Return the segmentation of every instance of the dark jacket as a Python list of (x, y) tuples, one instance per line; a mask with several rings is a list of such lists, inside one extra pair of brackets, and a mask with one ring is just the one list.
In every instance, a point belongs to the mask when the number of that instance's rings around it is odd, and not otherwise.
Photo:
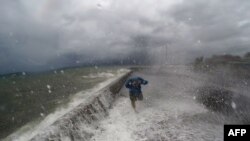
[[(141, 84), (144, 85), (148, 84), (148, 81), (145, 80), (140, 77), (134, 77), (129, 79), (128, 79), (125, 84), (126, 88), (128, 88), (131, 95), (132, 94), (136, 95), (142, 93), (141, 88)], [(133, 85), (135, 82), (140, 83), (137, 85)]]

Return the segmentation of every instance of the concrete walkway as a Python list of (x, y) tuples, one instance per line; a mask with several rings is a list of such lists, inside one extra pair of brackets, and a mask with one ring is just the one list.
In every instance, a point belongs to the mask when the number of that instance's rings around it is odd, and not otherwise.
[(114, 104), (112, 109), (110, 110), (108, 118), (102, 121), (100, 128), (96, 129), (93, 138), (90, 140), (97, 141), (175, 141), (223, 141), (223, 126), (225, 122), (224, 116), (217, 113), (214, 113), (209, 111), (196, 101), (196, 97), (194, 96), (195, 88), (199, 87), (203, 82), (200, 75), (199, 77), (184, 67), (171, 67), (164, 71), (144, 71), (135, 73), (132, 75), (140, 76), (149, 81), (149, 85), (143, 87), (144, 97), (144, 101), (140, 102), (137, 102), (137, 108), (140, 113), (135, 113), (132, 109), (128, 95), (128, 91), (124, 88), (122, 89), (121, 94), (122, 95)]

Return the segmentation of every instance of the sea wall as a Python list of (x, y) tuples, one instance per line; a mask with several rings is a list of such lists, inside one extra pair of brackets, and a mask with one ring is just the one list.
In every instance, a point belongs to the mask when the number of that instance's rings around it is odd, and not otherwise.
[(90, 132), (97, 128), (99, 128), (97, 123), (108, 115), (108, 110), (112, 105), (112, 104), (117, 96), (119, 96), (119, 92), (120, 90), (123, 86), (126, 80), (130, 75), (133, 72), (129, 72), (118, 79), (100, 91), (99, 90), (99, 94), (95, 97), (89, 99), (87, 103), (83, 103), (78, 106), (74, 109), (60, 118), (40, 133), (39, 133), (30, 140), (33, 141), (42, 141), (40, 140), (49, 141), (75, 141), (80, 140), (82, 141), (87, 140), (91, 138), (93, 134), (94, 133)]

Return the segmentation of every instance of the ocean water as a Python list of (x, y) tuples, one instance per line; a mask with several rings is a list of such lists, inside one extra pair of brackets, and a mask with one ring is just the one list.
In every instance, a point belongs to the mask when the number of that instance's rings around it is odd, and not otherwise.
[[(56, 70), (51, 72), (29, 75), (24, 72), (19, 74), (15, 74), (6, 76), (2, 76), (0, 79), (0, 139), (5, 137), (11, 134), (18, 132), (17, 134), (19, 135), (26, 131), (31, 130), (37, 125), (41, 123), (44, 119), (49, 117), (50, 119), (45, 122), (51, 122), (57, 118), (56, 116), (60, 116), (75, 106), (80, 103), (86, 93), (102, 88), (107, 83), (121, 74), (127, 70), (116, 67), (87, 67), (85, 68), (77, 68), (62, 70)], [(47, 115), (51, 115), (53, 113), (57, 113), (50, 117)]]

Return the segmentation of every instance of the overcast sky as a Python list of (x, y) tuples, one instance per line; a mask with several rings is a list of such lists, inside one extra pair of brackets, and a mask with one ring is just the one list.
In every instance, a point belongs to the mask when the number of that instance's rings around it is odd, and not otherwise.
[(48, 69), (71, 65), (75, 63), (81, 63), (98, 60), (108, 60), (125, 59), (134, 53), (147, 52), (149, 58), (153, 58), (165, 55), (162, 47), (168, 46), (168, 58), (171, 63), (184, 63), (198, 56), (229, 53), (238, 54), (242, 54), (250, 50), (250, 0), (135, 0), (14, 0), (0, 0), (0, 73), (14, 72), (19, 71), (32, 71), (42, 69)]

